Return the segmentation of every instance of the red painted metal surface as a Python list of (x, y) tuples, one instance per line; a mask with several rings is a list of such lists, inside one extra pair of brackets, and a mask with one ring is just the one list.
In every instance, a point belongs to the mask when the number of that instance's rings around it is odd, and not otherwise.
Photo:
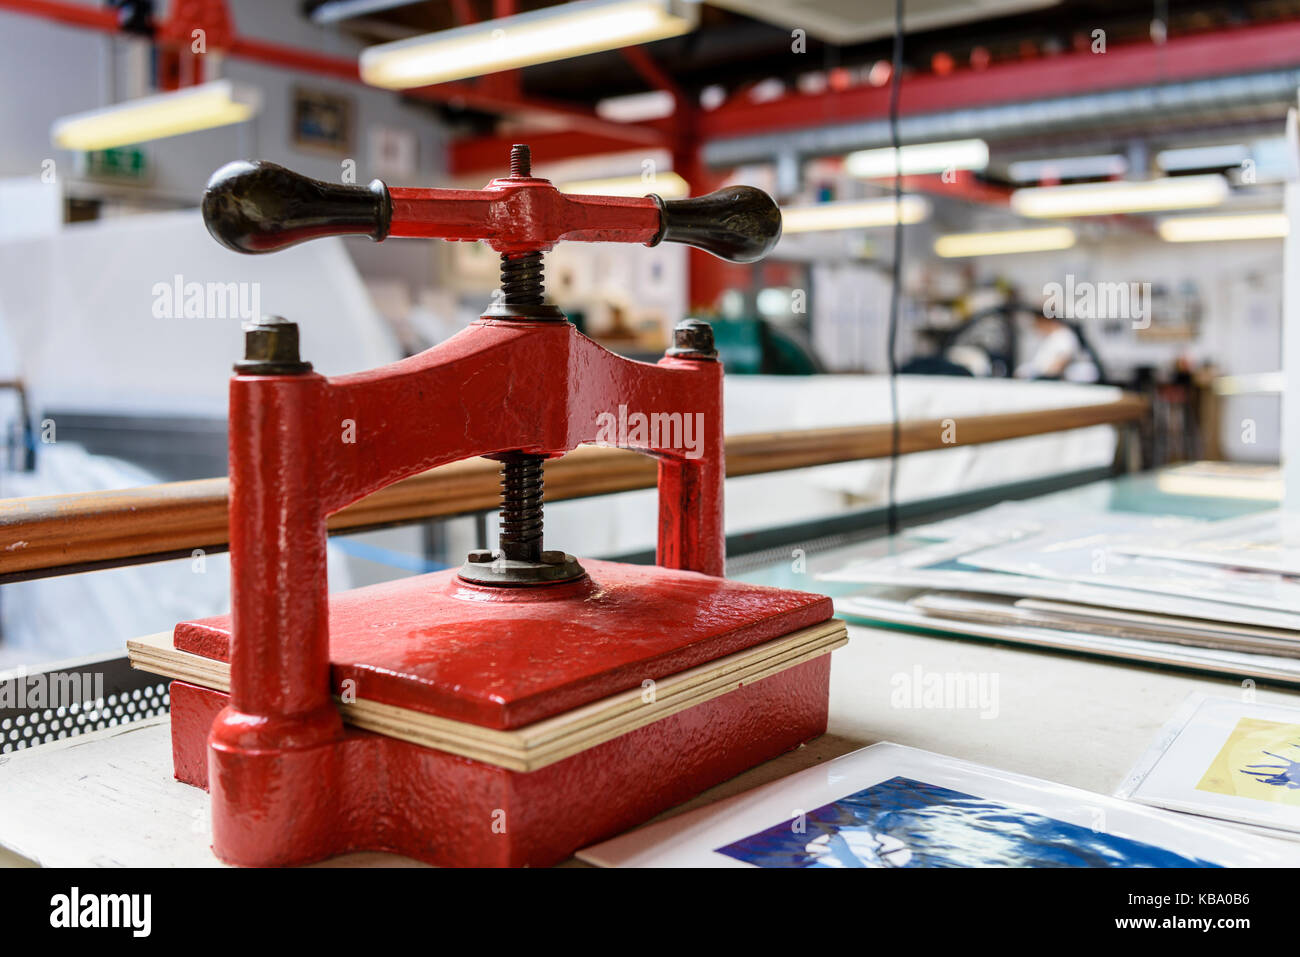
[(159, 44), (191, 50), (197, 35), (203, 37), (203, 49), (223, 50), (228, 48), (233, 38), (233, 27), (225, 0), (170, 0), (167, 9), (167, 16), (156, 25), (155, 38)]
[[(176, 647), (231, 662), (229, 698), (180, 685), (173, 701), (177, 775), (197, 782), (202, 731), (213, 807), (213, 848), (226, 861), (243, 864), (297, 863), (356, 847), (390, 848), (445, 863), (538, 863), (556, 859), (824, 729), (828, 662), (806, 664), (652, 725), (541, 770), (521, 775), (344, 727), (332, 694), (351, 678), (361, 698), (498, 729), (521, 727), (826, 620), (832, 605), (825, 597), (724, 581), (722, 366), (696, 343), (651, 365), (611, 354), (544, 307), (508, 299), (461, 333), (420, 355), (354, 375), (238, 374), (231, 379), (229, 433), (232, 615), (176, 627)], [(326, 598), (326, 518), (334, 512), (404, 477), (468, 457), (521, 452), (548, 459), (590, 442), (620, 445), (658, 458), (659, 525), (658, 568), (589, 561), (581, 579), (550, 585), (474, 586), (450, 571)], [(655, 242), (662, 214), (654, 199), (566, 196), (516, 163), (516, 175), (479, 190), (392, 189), (388, 235), (484, 240), (509, 259), (550, 249), (558, 240)], [(466, 828), (492, 810), (517, 822), (505, 843), (481, 836), (460, 847), (448, 845), (448, 822)]]
[(393, 206), (390, 236), (438, 238), (449, 240), (483, 240), (500, 253), (515, 253), (549, 250), (559, 241), (654, 243), (660, 228), (660, 210), (651, 197), (586, 196), (561, 193), (549, 180), (529, 177), (494, 178), (482, 191), (433, 188), (389, 188)]
[[(224, 747), (209, 751), (195, 729), (206, 728), (228, 703), (226, 694), (177, 681), (171, 684), (173, 751), (177, 778), (211, 791), (214, 805), (241, 811), (213, 817), (213, 843), (227, 862), (248, 866), (300, 865), (353, 850), (384, 850), (443, 866), (543, 866), (566, 859), (575, 849), (614, 835), (741, 772), (825, 732), (830, 660), (827, 654), (528, 774), (512, 771), (353, 728), (344, 731), (333, 748), (246, 760)], [(309, 789), (298, 786), (304, 775), (311, 775)]]
[(508, 87), (504, 91), (495, 83), (482, 84), (480, 79), (472, 83), (464, 80), (402, 90), (403, 95), (461, 107), (469, 107), (503, 115), (543, 116), (562, 121), (567, 129), (581, 133), (611, 137), (623, 141), (625, 150), (661, 144), (664, 136), (655, 124), (625, 123), (606, 120), (590, 109), (546, 97), (526, 96)]
[(659, 89), (672, 95), (679, 109), (689, 103), (689, 96), (642, 46), (629, 46), (621, 48), (619, 52), (649, 86)]
[[(1281, 20), (1170, 37), (1162, 45), (1149, 42), (1111, 44), (1103, 55), (1086, 49), (948, 72), (909, 75), (903, 87), (899, 110), (905, 115), (1172, 81), (1300, 66), (1300, 19)], [(515, 95), (466, 83), (445, 83), (404, 92), (408, 95), (500, 112), (545, 113), (565, 120), (570, 129), (558, 134), (533, 134), (538, 156), (550, 161), (625, 150), (634, 145), (671, 145), (673, 129), (683, 124), (680, 117), (645, 123), (615, 123), (572, 105)], [(778, 129), (796, 129), (836, 122), (852, 122), (888, 116), (888, 88), (859, 86), (816, 94), (794, 94), (758, 104), (738, 96), (700, 116), (697, 138), (701, 141)], [(234, 32), (226, 52), (235, 57), (359, 81), (356, 60), (257, 40)], [(0, 0), (0, 8), (72, 25), (117, 31), (117, 12), (60, 0)], [(450, 144), (449, 170), (456, 175), (495, 169), (513, 139), (501, 136), (465, 138)]]
[[(947, 74), (908, 73), (901, 88), (900, 111), (902, 115), (945, 112), (956, 109), (1080, 94), (1172, 81), (1254, 72), (1300, 66), (1300, 20), (1292, 19), (1171, 37), (1162, 45), (1149, 42), (1111, 43), (1104, 54), (1083, 50), (993, 64), (981, 69), (957, 69)], [(778, 130), (792, 130), (888, 117), (888, 87), (860, 86), (809, 94), (794, 93), (758, 104), (737, 94), (715, 109), (699, 113), (697, 134), (700, 142)], [(492, 170), (512, 141), (503, 135), (458, 138), (449, 147), (449, 170), (458, 175)], [(542, 133), (531, 136), (536, 153), (550, 162), (624, 150), (628, 147), (616, 140)], [(701, 188), (682, 172), (698, 192)]]
[[(1008, 206), (1012, 189), (981, 181), (972, 171), (956, 170), (949, 174), (937, 175), (906, 175), (901, 178), (901, 187), (906, 192), (924, 193), (993, 206)], [(892, 179), (882, 180), (878, 182), (892, 184)]]
[(631, 361), (606, 351), (565, 322), (532, 322), (484, 318), (425, 353), (372, 370), (328, 379), (315, 374), (296, 376), (235, 376), (231, 382), (231, 498), (250, 497), (250, 515), (232, 515), (232, 532), (243, 523), (256, 535), (259, 521), (290, 521), (278, 512), (278, 494), (260, 489), (284, 474), (282, 495), (302, 502), (306, 514), (324, 516), (408, 475), (461, 459), (512, 450), (553, 456), (602, 439), (602, 414), (618, 415), (620, 404), (632, 412), (704, 416), (699, 453), (669, 444), (630, 446), (660, 459), (660, 517), (669, 519), (660, 542), (660, 564), (718, 575), (723, 571), (722, 514), (723, 442), (721, 410), (722, 369), (719, 363), (665, 358), (654, 364)]
[(293, 70), (298, 70), (360, 83), (359, 63), (356, 57), (335, 56), (237, 34), (231, 40), (226, 52), (233, 57)]
[(457, 25), (466, 25), (478, 22), (478, 16), (474, 11), (470, 0), (452, 0), (452, 5), (457, 21)]
[[(832, 612), (830, 599), (818, 595), (766, 588), (695, 573), (587, 560), (588, 580), (540, 588), (505, 588), (468, 584), (449, 571), (372, 586), (336, 595), (329, 606), (331, 687), (336, 695), (351, 686), (359, 697), (493, 728), (516, 728), (676, 673), (828, 619)], [(229, 659), (230, 616), (177, 625), (174, 647), (219, 660)]]
[[(1164, 44), (1143, 42), (1108, 45), (1105, 54), (1083, 50), (993, 64), (984, 69), (959, 69), (945, 75), (934, 73), (907, 74), (901, 87), (899, 108), (902, 115), (949, 111), (971, 107), (1096, 92), (1175, 81), (1252, 72), (1300, 65), (1300, 20), (1290, 20), (1169, 38)], [(735, 98), (700, 116), (700, 134), (703, 140), (888, 117), (889, 87), (856, 86), (846, 90), (812, 94), (793, 94), (760, 103)]]
[[(303, 862), (358, 847), (390, 849), (440, 863), (541, 863), (557, 859), (821, 732), (825, 723), (827, 659), (809, 663), (531, 774), (519, 774), (345, 728), (331, 699), (342, 678), (355, 677), (363, 696), (493, 727), (512, 728), (824, 620), (832, 613), (827, 598), (724, 581), (722, 371), (719, 362), (666, 357), (653, 366), (612, 355), (565, 322), (485, 318), (422, 355), (347, 377), (237, 375), (231, 381), (230, 430), (232, 611), (229, 621), (182, 624), (176, 645), (232, 663), (229, 700), (179, 685), (173, 699), (177, 775), (197, 782), (204, 740), (212, 794), (214, 851), (225, 860), (245, 865)], [(551, 456), (603, 438), (601, 415), (619, 410), (699, 419), (699, 444), (676, 444), (671, 434), (618, 437), (660, 461), (659, 568), (589, 562), (590, 581), (507, 590), (465, 585), (449, 572), (326, 598), (325, 516), (390, 483), (446, 462), (513, 449)], [(490, 829), (464, 837), (500, 809), (515, 823), (504, 839)]]
[[(537, 165), (562, 161), (570, 158), (628, 151), (631, 147), (625, 137), (594, 131), (561, 130), (557, 131), (529, 131), (528, 138), (532, 150), (533, 162)], [(518, 140), (518, 136), (486, 135), (461, 138), (449, 143), (447, 153), (448, 171), (454, 175), (480, 174), (493, 175), (506, 167), (504, 160), (512, 144)], [(639, 125), (653, 127), (660, 131), (660, 141), (666, 142), (672, 118), (665, 120), (653, 120)]]

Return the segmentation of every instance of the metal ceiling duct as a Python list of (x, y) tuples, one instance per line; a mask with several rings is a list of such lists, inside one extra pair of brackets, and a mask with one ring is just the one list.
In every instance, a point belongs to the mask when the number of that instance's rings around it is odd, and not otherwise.
[[(809, 34), (826, 42), (840, 45), (857, 43), (889, 36), (893, 33), (895, 14), (892, 3), (866, 2), (862, 0), (788, 0), (777, 5), (768, 0), (711, 0), (711, 4), (789, 29), (805, 29)], [(912, 33), (981, 20), (1003, 17), (1056, 5), (1061, 0), (910, 0), (902, 11), (906, 32)]]
[[(1279, 122), (1295, 102), (1300, 83), (1300, 68), (1252, 74), (1221, 77), (937, 113), (903, 116), (899, 124), (901, 142), (914, 143), (969, 138), (993, 141), (1069, 133), (1119, 125), (1183, 123), (1200, 120), (1222, 121), (1236, 111), (1276, 111)], [(781, 155), (813, 156), (837, 154), (891, 145), (888, 120), (882, 119), (870, 121), (713, 140), (703, 147), (704, 162), (712, 166), (729, 166), (768, 161)]]

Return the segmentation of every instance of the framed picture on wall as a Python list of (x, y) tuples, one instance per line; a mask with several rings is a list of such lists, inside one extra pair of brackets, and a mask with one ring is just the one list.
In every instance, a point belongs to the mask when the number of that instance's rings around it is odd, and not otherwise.
[(296, 147), (306, 150), (341, 155), (352, 154), (354, 145), (355, 103), (351, 97), (308, 88), (294, 86), (291, 116), (291, 140)]

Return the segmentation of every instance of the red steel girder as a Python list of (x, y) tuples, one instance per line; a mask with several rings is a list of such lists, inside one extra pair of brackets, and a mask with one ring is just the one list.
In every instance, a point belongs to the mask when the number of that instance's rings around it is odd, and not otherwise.
[[(1104, 54), (1082, 51), (996, 64), (982, 70), (964, 69), (945, 75), (930, 73), (905, 76), (900, 92), (900, 113), (909, 114), (945, 112), (964, 108), (1080, 94), (1147, 85), (1300, 66), (1300, 19), (1171, 38), (1162, 45), (1144, 42), (1109, 46)], [(889, 87), (856, 86), (841, 92), (789, 95), (759, 104), (735, 99), (701, 115), (701, 135), (705, 140), (827, 124), (829, 116), (837, 123), (887, 117)]]
[[(1185, 80), (1300, 66), (1300, 19), (1296, 19), (1171, 38), (1163, 45), (1146, 42), (1110, 45), (1104, 55), (1083, 51), (993, 65), (983, 70), (961, 69), (947, 75), (929, 74), (907, 75), (901, 89), (900, 110), (904, 115), (937, 112)], [(735, 96), (716, 109), (699, 112), (699, 138), (703, 142), (734, 136), (885, 118), (888, 114), (888, 87), (857, 86), (841, 92), (794, 94), (757, 104)], [(463, 139), (450, 144), (450, 170), (458, 175), (493, 169), (492, 160), (509, 148), (510, 138), (490, 136)], [(552, 161), (618, 151), (627, 147), (610, 139), (531, 136), (539, 154)]]

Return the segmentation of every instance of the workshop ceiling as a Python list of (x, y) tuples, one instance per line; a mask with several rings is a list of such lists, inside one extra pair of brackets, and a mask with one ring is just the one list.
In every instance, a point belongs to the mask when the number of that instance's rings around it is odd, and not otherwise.
[[(1152, 19), (1163, 18), (1171, 35), (1226, 29), (1248, 23), (1300, 17), (1300, 0), (1157, 0), (1153, 3), (1111, 0), (931, 0), (917, 8), (921, 29), (909, 33), (904, 58), (910, 68), (929, 71), (944, 56), (960, 66), (971, 61), (972, 50), (990, 62), (1029, 58), (1087, 46), (1095, 29), (1105, 29), (1108, 44), (1150, 39)], [(742, 8), (756, 12), (764, 6), (756, 0), (719, 0), (718, 4), (702, 3), (699, 28), (687, 35), (646, 45), (647, 52), (686, 90), (696, 92), (712, 85), (731, 91), (771, 78), (793, 82), (798, 75), (813, 70), (867, 65), (890, 56), (892, 39), (885, 35), (830, 44), (817, 37), (849, 9), (867, 12), (863, 29), (873, 33), (892, 16), (892, 0), (812, 0), (780, 5), (787, 12), (767, 14), (771, 22), (738, 11)], [(611, 51), (522, 69), (523, 90), (526, 94), (588, 105), (606, 97), (646, 91), (646, 83), (618, 52)], [(460, 26), (465, 12), (480, 20), (493, 18), (494, 0), (394, 3), (336, 23), (338, 28), (371, 44)], [(792, 27), (802, 7), (807, 13), (807, 53), (790, 57)], [(516, 10), (524, 12), (555, 5), (551, 0), (517, 0)], [(302, 11), (306, 17), (329, 0), (305, 0)]]
[[(810, 36), (826, 42), (857, 43), (893, 36), (896, 11), (894, 0), (791, 0), (777, 5), (765, 0), (710, 0), (713, 5), (781, 26), (788, 30), (802, 29)], [(904, 23), (906, 31), (916, 31), (1002, 16), (1057, 4), (1061, 0), (908, 0), (904, 10)]]

